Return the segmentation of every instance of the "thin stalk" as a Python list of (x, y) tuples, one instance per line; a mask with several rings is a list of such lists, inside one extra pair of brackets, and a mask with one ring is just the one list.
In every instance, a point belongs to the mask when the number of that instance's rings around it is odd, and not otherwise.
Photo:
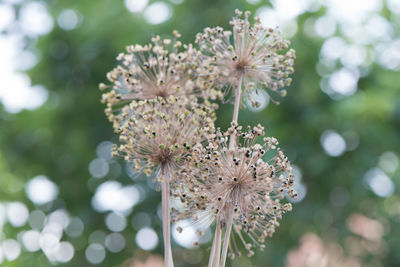
[[(233, 208), (232, 203), (230, 203), (231, 207), (229, 210), (228, 215), (228, 219), (226, 224), (226, 228), (225, 232), (223, 245), (222, 250), (221, 263), (220, 267), (224, 267), (226, 262), (226, 258), (229, 245), (231, 230), (233, 222)], [(242, 82), (243, 76), (241, 76), (238, 82), (235, 92), (235, 96), (234, 109), (233, 113), (232, 122), (234, 122), (238, 123), (238, 119), (241, 97), (241, 92)], [(229, 150), (233, 150), (234, 147), (237, 140), (236, 140), (234, 135), (230, 135), (229, 146)], [(218, 267), (218, 265), (215, 266)]]
[[(243, 76), (241, 76), (236, 87), (235, 92), (235, 97), (233, 114), (232, 121), (238, 123), (239, 107), (240, 109), (241, 94), (242, 80)], [(231, 136), (229, 144), (229, 149), (233, 149), (233, 148), (235, 144), (236, 140), (233, 140), (233, 136)]]
[(162, 188), (162, 218), (163, 228), (164, 250), (164, 267), (172, 267), (174, 266), (173, 262), (171, 245), (170, 234), (170, 173), (170, 169), (168, 165), (161, 165)]
[(227, 223), (226, 228), (223, 245), (222, 250), (221, 263), (220, 267), (225, 267), (226, 260), (227, 254), (228, 249), (229, 245), (230, 236), (233, 223), (233, 205), (232, 207), (229, 211), (228, 219)]
[(214, 259), (214, 267), (218, 267), (220, 262), (221, 248), (221, 215), (218, 215), (217, 220), (216, 230), (215, 234), (216, 238), (215, 252)]
[(238, 118), (240, 105), (241, 94), (242, 80), (242, 76), (241, 76), (236, 87), (235, 92), (234, 110), (233, 113), (232, 121), (238, 122)]
[(218, 234), (216, 233), (220, 232), (220, 230), (218, 226), (219, 216), (218, 216), (216, 220), (216, 222), (217, 220), (215, 233), (211, 249), (210, 254), (209, 260), (208, 267), (213, 267), (214, 259), (215, 259), (216, 249), (217, 238)]
[[(223, 247), (222, 252), (223, 250), (222, 258), (220, 256), (221, 254), (221, 233), (222, 235), (221, 226), (221, 215), (217, 215), (217, 222), (214, 239), (212, 244), (210, 257), (208, 267), (219, 267), (221, 259), (222, 259), (222, 265), (220, 266), (225, 266), (226, 258), (227, 251), (229, 243), (229, 239), (233, 221), (233, 210), (229, 212), (229, 217), (227, 227), (225, 234)], [(236, 87), (235, 91), (235, 95), (234, 108), (233, 113), (232, 122), (238, 122), (239, 108), (240, 110), (241, 92), (242, 82), (243, 76), (241, 76)], [(229, 143), (229, 150), (232, 150), (234, 148), (236, 141), (233, 135), (231, 135)]]
[(211, 249), (210, 254), (208, 265), (208, 267), (213, 267), (213, 264), (215, 256), (215, 250), (217, 235), (217, 229), (216, 229), (212, 245)]

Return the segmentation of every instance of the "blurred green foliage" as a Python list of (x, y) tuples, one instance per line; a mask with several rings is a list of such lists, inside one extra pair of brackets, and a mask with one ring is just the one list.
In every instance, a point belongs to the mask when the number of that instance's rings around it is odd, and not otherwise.
[[(75, 10), (80, 16), (81, 21), (76, 29), (65, 31), (56, 24), (50, 33), (34, 40), (28, 39), (28, 48), (35, 48), (40, 54), (40, 62), (28, 72), (33, 84), (43, 84), (50, 93), (47, 102), (38, 109), (11, 114), (0, 107), (0, 202), (21, 201), (32, 211), (39, 208), (47, 213), (60, 208), (83, 220), (85, 229), (81, 237), (62, 236), (75, 246), (75, 256), (65, 266), (89, 266), (85, 254), (89, 235), (97, 229), (109, 233), (104, 221), (106, 213), (100, 213), (93, 210), (91, 203), (96, 187), (105, 181), (114, 179), (125, 185), (136, 183), (147, 193), (144, 201), (135, 206), (123, 234), (126, 239), (126, 247), (119, 253), (107, 252), (105, 260), (99, 266), (114, 266), (127, 263), (133, 258), (145, 258), (147, 254), (135, 244), (136, 229), (131, 226), (131, 219), (137, 212), (148, 212), (151, 216), (151, 227), (156, 230), (161, 241), (161, 223), (156, 214), (161, 194), (149, 188), (147, 179), (140, 176), (132, 180), (125, 170), (125, 163), (118, 159), (115, 168), (122, 165), (122, 172), (110, 170), (108, 175), (99, 179), (92, 178), (87, 166), (96, 156), (96, 147), (104, 140), (117, 141), (110, 124), (105, 117), (98, 84), (107, 80), (104, 75), (116, 65), (116, 56), (126, 45), (134, 43), (146, 44), (153, 35), (168, 36), (174, 28), (181, 32), (184, 42), (193, 42), (195, 34), (205, 27), (220, 25), (227, 29), (235, 8), (254, 11), (263, 6), (271, 7), (271, 3), (263, 2), (253, 5), (241, 0), (227, 1), (218, 0), (184, 1), (180, 4), (169, 3), (173, 12), (171, 18), (162, 24), (154, 25), (146, 23), (143, 13), (130, 13), (122, 1), (101, 0), (95, 1), (46, 1), (51, 16), (55, 18), (66, 8)], [(314, 232), (326, 243), (336, 243), (343, 248), (343, 255), (356, 257), (363, 266), (400, 266), (400, 237), (398, 230), (400, 219), (400, 170), (398, 163), (400, 148), (400, 76), (397, 69), (390, 70), (372, 60), (370, 64), (363, 64), (360, 68), (364, 74), (358, 81), (358, 89), (354, 94), (335, 99), (321, 90), (320, 51), (325, 38), (307, 33), (307, 24), (325, 14), (327, 8), (323, 6), (311, 12), (305, 12), (297, 17), (297, 33), (290, 38), (297, 53), (293, 83), (288, 90), (288, 94), (277, 107), (271, 103), (263, 110), (256, 113), (242, 108), (239, 118), (240, 124), (253, 125), (260, 123), (266, 127), (268, 135), (276, 137), (289, 158), (298, 168), (307, 192), (305, 198), (294, 206), (293, 211), (285, 216), (277, 232), (267, 243), (265, 251), (256, 253), (253, 258), (242, 257), (227, 265), (236, 266), (284, 266), (289, 251), (298, 248), (303, 234)], [(394, 185), (394, 193), (381, 198), (368, 188), (364, 174), (376, 167), (382, 168), (382, 153), (392, 150), (397, 156), (397, 169), (386, 173)], [(360, 253), (353, 253), (348, 244), (349, 236), (358, 241), (361, 247), (371, 241), (349, 229), (349, 216), (357, 213), (379, 222), (385, 229), (372, 250), (365, 249)], [(25, 195), (24, 184), (33, 177), (43, 173), (59, 186), (59, 197), (50, 204), (35, 206)], [(346, 139), (347, 148), (355, 142), (355, 147), (336, 157), (328, 156), (321, 145), (321, 135), (331, 128)], [(32, 253), (23, 251), (21, 255), (12, 262), (4, 260), (1, 266), (52, 266), (42, 251)], [(199, 263), (189, 264), (187, 260), (191, 252), (174, 244), (176, 266), (204, 266), (208, 257), (207, 244), (194, 252), (203, 256)], [(225, 129), (230, 124), (232, 105), (220, 103), (217, 125)], [(19, 232), (30, 229), (28, 224), (18, 228), (6, 223), (3, 227), (0, 239), (17, 238)], [(385, 6), (380, 12), (394, 30), (393, 39), (399, 38), (399, 20)], [(332, 70), (340, 69), (343, 64), (336, 60)], [(154, 253), (162, 254), (162, 245), (160, 241)], [(343, 36), (338, 28), (334, 35)], [(351, 38), (344, 36), (344, 40), (351, 42)], [(369, 56), (373, 50), (369, 44)]]

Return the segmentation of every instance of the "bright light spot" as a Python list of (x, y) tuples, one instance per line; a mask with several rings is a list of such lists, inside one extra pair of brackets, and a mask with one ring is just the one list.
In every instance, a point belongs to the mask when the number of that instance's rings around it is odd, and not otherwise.
[(262, 24), (265, 27), (273, 28), (278, 27), (282, 30), (282, 35), (287, 38), (289, 38), (295, 35), (297, 31), (296, 17), (302, 14), (313, 7), (311, 6), (317, 7), (317, 3), (312, 3), (312, 0), (308, 1), (286, 0), (271, 0), (273, 8), (263, 6), (256, 11), (256, 15), (259, 16)]
[(385, 198), (390, 196), (394, 193), (395, 187), (394, 183), (391, 180), (383, 171), (377, 168), (374, 168), (370, 170), (364, 175), (364, 180), (367, 184), (370, 189), (377, 195)]
[(264, 27), (273, 28), (278, 27), (279, 25), (279, 18), (277, 14), (273, 9), (266, 7), (261, 7), (256, 11), (256, 15), (260, 18), (261, 22)]
[(336, 22), (332, 17), (328, 16), (321, 16), (323, 17), (319, 17), (315, 22), (314, 26), (316, 34), (320, 36), (321, 37), (326, 38), (331, 36), (335, 33), (336, 29)]
[(380, 64), (387, 69), (394, 70), (400, 70), (400, 39), (397, 39), (392, 42), (379, 44), (375, 47), (376, 53), (378, 57), (377, 58), (378, 63)]
[(54, 255), (55, 260), (61, 263), (65, 263), (70, 261), (73, 258), (74, 254), (74, 248), (71, 243), (67, 242), (60, 242), (58, 246), (55, 249), (53, 253)]
[[(262, 110), (266, 107), (268, 106), (270, 99), (269, 95), (263, 90), (254, 90), (249, 93), (249, 97), (248, 99), (247, 97), (246, 99), (248, 106), (249, 110), (253, 111), (254, 112), (258, 112)], [(253, 107), (252, 102), (256, 102), (258, 106), (254, 106)], [(253, 101), (250, 101), (249, 98), (250, 98)]]
[(326, 59), (333, 60), (338, 59), (344, 52), (346, 48), (346, 44), (344, 40), (341, 38), (337, 37), (333, 37), (326, 40), (323, 45), (320, 52), (321, 57)]
[(266, 7), (261, 7), (256, 11), (256, 15), (259, 16), (262, 25), (267, 28), (275, 28), (279, 27), (281, 29), (283, 37), (289, 38), (293, 36), (297, 31), (297, 24), (295, 20), (286, 19), (282, 14), (273, 9)]
[(22, 2), (24, 0), (3, 0), (3, 2), (13, 4), (18, 4)]
[(74, 10), (70, 9), (64, 9), (59, 15), (57, 18), (57, 22), (58, 24), (63, 30), (68, 31), (75, 29), (78, 26), (79, 20), (78, 14)]
[[(198, 228), (194, 226), (189, 222), (191, 221), (183, 220), (177, 223), (172, 225), (171, 229), (172, 235), (175, 241), (181, 246), (187, 248), (194, 248), (194, 242), (198, 242), (201, 244), (210, 241), (211, 237), (208, 230), (205, 231), (205, 235), (201, 237), (198, 233), (200, 227)], [(182, 228), (182, 232), (180, 234), (177, 230), (178, 227)], [(202, 227), (205, 228), (209, 228), (207, 227)], [(206, 225), (208, 226), (207, 222)], [(201, 230), (204, 231), (204, 229)]]
[(387, 6), (391, 12), (396, 14), (400, 14), (400, 1), (396, 0), (387, 0)]
[(49, 232), (47, 233), (42, 233), (39, 240), (39, 244), (41, 249), (47, 254), (51, 253), (53, 251), (54, 247), (58, 245), (59, 243), (60, 238), (55, 234), (53, 233), (49, 233)]
[(139, 230), (136, 236), (136, 242), (139, 247), (144, 250), (151, 250), (155, 249), (158, 243), (158, 237), (156, 233), (153, 229), (149, 228), (144, 228), (140, 230)]
[(124, 0), (125, 5), (126, 7), (129, 11), (134, 13), (143, 11), (146, 6), (147, 6), (148, 2), (148, 0)]
[(15, 72), (18, 69), (23, 70), (32, 67), (38, 60), (34, 54), (28, 51), (24, 51), (25, 41), (22, 35), (18, 34), (15, 32), (5, 35), (0, 35), (0, 79), (2, 82), (2, 86), (0, 92), (0, 99), (6, 111), (10, 113), (17, 113), (25, 109), (33, 110), (45, 103), (48, 97), (48, 93), (46, 89), (40, 85), (32, 86), (30, 78), (24, 74)]
[(25, 189), (26, 194), (31, 201), (35, 204), (40, 205), (45, 204), (54, 200), (58, 195), (58, 188), (56, 184), (43, 175), (40, 175), (33, 178), (26, 184)]
[(297, 203), (302, 201), (305, 197), (307, 193), (307, 188), (303, 183), (299, 182), (294, 184), (294, 189), (296, 192), (297, 193), (297, 197), (296, 198), (292, 198), (288, 197), (288, 199), (291, 201), (289, 202)]
[(399, 159), (397, 155), (393, 152), (389, 151), (386, 151), (380, 156), (378, 166), (383, 170), (388, 173), (394, 173), (398, 167), (399, 165)]
[(288, 0), (271, 0), (272, 4), (274, 8), (282, 19), (287, 20), (291, 20), (302, 14), (307, 11), (308, 5), (308, 1)]
[(261, 0), (245, 0), (250, 4), (251, 4), (255, 5), (261, 2)]
[(159, 24), (164, 22), (168, 20), (172, 15), (172, 11), (171, 7), (167, 4), (163, 2), (155, 2), (146, 8), (144, 12), (144, 17), (146, 21), (150, 24)]
[(342, 155), (345, 152), (346, 148), (346, 144), (344, 139), (341, 135), (336, 132), (332, 130), (326, 130), (326, 131), (322, 133), (320, 140), (322, 146), (326, 154), (333, 157), (337, 157)]
[(92, 205), (94, 209), (100, 212), (108, 211), (108, 210), (117, 212), (126, 213), (130, 211), (132, 207), (138, 203), (140, 199), (140, 194), (138, 189), (134, 186), (128, 186), (122, 187), (120, 183), (115, 181), (107, 181), (98, 187), (94, 196), (92, 199)]
[(21, 60), (18, 62), (16, 62), (17, 64), (16, 68), (19, 70), (23, 70), (22, 71), (31, 69), (33, 67), (38, 63), (39, 59), (36, 55), (36, 54), (30, 51), (26, 50), (22, 51), (21, 51), (18, 57), (20, 57)]
[(113, 213), (108, 214), (105, 219), (106, 226), (112, 231), (117, 232), (123, 231), (126, 227), (127, 223), (126, 219), (124, 216), (113, 212)]
[(19, 227), (24, 225), (27, 221), (29, 216), (29, 212), (25, 204), (24, 204), (20, 202), (11, 202), (7, 204), (7, 217), (9, 222), (15, 227)]
[(114, 253), (119, 252), (124, 248), (126, 243), (125, 240), (125, 239), (121, 234), (117, 233), (112, 233), (108, 235), (105, 240), (105, 245), (106, 247), (109, 251)]
[(98, 145), (96, 149), (96, 153), (99, 158), (102, 158), (106, 160), (110, 160), (112, 157), (112, 155), (113, 143), (109, 141), (103, 141)]
[[(328, 80), (329, 82), (329, 76), (326, 76), (325, 69), (322, 69), (324, 65), (320, 64), (317, 66), (317, 70), (322, 77), (323, 75), (323, 77), (320, 82), (320, 87), (322, 91), (329, 95), (332, 99), (337, 100), (341, 99), (343, 97), (339, 97), (339, 95), (334, 93), (332, 89), (329, 85)], [(319, 68), (320, 67), (322, 68)]]
[(292, 173), (294, 176), (294, 180), (300, 182), (301, 182), (302, 178), (302, 174), (301, 170), (297, 165), (291, 164), (292, 166)]
[(329, 78), (329, 84), (331, 88), (334, 92), (338, 93), (344, 96), (349, 96), (353, 95), (356, 91), (357, 89), (358, 75), (344, 68), (333, 73)]
[(307, 10), (309, 12), (316, 12), (321, 8), (321, 4), (324, 2), (320, 0), (304, 0), (306, 1), (308, 5)]
[(89, 165), (89, 171), (91, 175), (95, 178), (101, 178), (107, 175), (107, 174), (109, 170), (109, 166), (108, 162), (104, 159), (100, 158), (95, 158), (97, 159), (92, 160)]
[(354, 0), (350, 1), (346, 0), (329, 0), (327, 6), (327, 13), (332, 16), (337, 20), (338, 20), (342, 23), (347, 24), (358, 24), (365, 20), (371, 13), (377, 12), (381, 9), (382, 5), (382, 0)]
[(365, 45), (371, 43), (371, 38), (366, 34), (366, 30), (361, 26), (363, 25), (355, 24), (348, 24), (344, 23), (340, 25), (340, 31), (347, 39), (349, 43), (360, 44)]
[(12, 6), (4, 4), (0, 4), (0, 32), (2, 32), (9, 24), (15, 20), (15, 14), (14, 9)]
[(68, 225), (69, 223), (69, 217), (68, 213), (64, 210), (62, 208), (51, 213), (48, 218), (48, 224), (52, 223), (60, 225), (64, 230)]
[(84, 225), (81, 219), (77, 217), (74, 217), (70, 218), (70, 221), (66, 229), (65, 230), (66, 234), (71, 237), (77, 237), (81, 235), (83, 233), (84, 229)]
[[(175, 241), (181, 246), (187, 248), (194, 248), (193, 243), (198, 240), (198, 236), (196, 234), (196, 229), (187, 222), (186, 221), (182, 221), (177, 224), (172, 225), (172, 235)], [(182, 232), (180, 233), (176, 230), (177, 226), (182, 227)]]
[(4, 260), (4, 257), (2, 248), (0, 245), (0, 263), (1, 265)]
[(183, 202), (182, 202), (180, 198), (176, 197), (171, 197), (170, 202), (171, 208), (173, 208), (177, 210), (181, 210), (185, 208), (185, 206)]
[(31, 230), (24, 232), (22, 235), (22, 242), (26, 250), (30, 252), (34, 252), (39, 250), (40, 249), (39, 240), (40, 236), (40, 232), (35, 230)]
[(43, 228), (45, 220), (46, 220), (46, 215), (40, 210), (34, 210), (36, 211), (32, 211), (29, 216), (29, 224), (32, 229), (40, 230)]
[(12, 261), (16, 259), (20, 255), (21, 251), (20, 245), (19, 244), (16, 240), (12, 239), (7, 239), (2, 242), (1, 247), (3, 251), (4, 256), (8, 261)]
[(301, 182), (302, 178), (302, 174), (301, 170), (298, 166), (294, 165), (292, 165), (292, 173), (294, 176), (294, 189), (297, 193), (297, 197), (296, 198), (292, 198), (287, 194), (286, 193), (286, 197), (290, 202), (295, 203), (301, 202), (305, 197), (307, 193), (307, 187)]
[(95, 244), (90, 244), (88, 248), (87, 248), (85, 252), (86, 258), (90, 264), (98, 264), (102, 262), (105, 258), (105, 250), (103, 246), (99, 244), (93, 243)]
[(7, 112), (12, 113), (17, 113), (24, 109), (33, 110), (39, 107), (45, 103), (48, 97), (48, 92), (43, 86), (39, 85), (31, 86), (31, 82), (29, 77), (27, 75), (18, 73), (13, 73), (11, 76), (7, 77), (7, 87), (3, 90), (0, 91), (0, 98), (4, 105)]
[(42, 233), (49, 233), (55, 235), (58, 239), (59, 241), (61, 238), (63, 233), (63, 229), (62, 225), (55, 222), (47, 222), (47, 223), (44, 228), (43, 227)]
[(2, 230), (4, 224), (6, 220), (6, 209), (5, 204), (4, 206), (1, 202), (0, 204), (0, 232), (1, 234)]
[(294, 36), (296, 33), (298, 28), (297, 24), (295, 20), (290, 20), (283, 23), (281, 24), (282, 36), (286, 38), (290, 38)]
[(348, 46), (344, 53), (343, 53), (341, 57), (341, 61), (345, 66), (350, 67), (357, 67), (361, 65), (365, 62), (367, 56), (367, 52), (364, 46), (350, 45), (352, 46)]
[(31, 2), (23, 5), (20, 11), (20, 20), (21, 26), (24, 32), (28, 35), (34, 37), (38, 35), (42, 35), (47, 34), (52, 30), (53, 26), (53, 20), (48, 12), (46, 7), (43, 3), (39, 2)]
[(369, 20), (364, 27), (365, 31), (364, 34), (366, 33), (367, 34), (370, 41), (380, 41), (378, 42), (386, 41), (390, 41), (392, 37), (393, 33), (393, 29), (390, 23), (383, 17), (376, 15), (369, 19)]

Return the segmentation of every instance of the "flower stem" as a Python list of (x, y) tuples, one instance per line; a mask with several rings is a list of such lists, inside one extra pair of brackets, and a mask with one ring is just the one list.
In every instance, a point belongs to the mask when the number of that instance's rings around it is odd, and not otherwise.
[(235, 92), (234, 110), (233, 113), (232, 121), (238, 122), (238, 118), (240, 105), (241, 96), (242, 78), (242, 76), (241, 76), (236, 87)]
[(220, 267), (225, 267), (226, 260), (230, 237), (233, 221), (233, 205), (229, 211), (228, 219), (227, 223), (226, 228), (223, 245), (222, 250), (221, 263)]
[[(224, 267), (226, 262), (227, 251), (229, 246), (230, 235), (233, 222), (233, 207), (231, 202), (231, 206), (228, 212), (228, 219), (226, 224), (226, 228), (225, 232), (223, 245), (222, 249), (222, 253), (220, 266), (216, 265), (216, 267)], [(234, 122), (238, 123), (238, 119), (241, 97), (241, 92), (242, 82), (243, 76), (241, 76), (238, 82), (235, 92), (235, 96), (234, 109), (233, 113), (232, 122)], [(232, 151), (236, 144), (236, 137), (233, 133), (230, 137), (229, 144), (229, 150)], [(229, 155), (233, 156), (232, 154)]]
[(213, 267), (213, 264), (215, 256), (215, 250), (217, 235), (217, 231), (216, 229), (215, 233), (211, 249), (210, 254), (208, 265), (208, 267)]
[(164, 267), (172, 267), (174, 266), (173, 262), (171, 245), (170, 234), (170, 170), (168, 165), (161, 165), (162, 191), (162, 218), (163, 228), (164, 250)]
[(215, 252), (214, 267), (218, 267), (220, 262), (221, 248), (221, 216), (219, 215), (217, 220), (216, 233), (216, 238), (217, 244), (216, 242)]
[[(232, 121), (238, 123), (238, 119), (240, 106), (241, 96), (241, 92), (242, 82), (243, 76), (241, 76), (236, 87), (235, 92), (235, 97), (233, 114)], [(235, 145), (236, 140), (233, 139), (233, 136), (231, 136), (229, 144), (229, 149), (233, 149), (233, 148)]]

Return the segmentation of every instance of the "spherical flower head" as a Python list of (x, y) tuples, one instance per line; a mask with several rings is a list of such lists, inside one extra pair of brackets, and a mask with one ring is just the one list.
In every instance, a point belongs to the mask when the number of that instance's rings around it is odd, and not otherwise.
[[(255, 143), (257, 139), (264, 135), (264, 129), (259, 125), (253, 128), (249, 127), (246, 131), (242, 131), (242, 127), (233, 123), (227, 132), (223, 133), (217, 130), (215, 134), (211, 135), (206, 146), (199, 144), (194, 147), (190, 161), (185, 168), (181, 170), (183, 182), (175, 186), (175, 196), (181, 199), (185, 207), (182, 211), (177, 211), (176, 220), (189, 218), (204, 225), (210, 224), (216, 216), (221, 216), (226, 223), (233, 212), (233, 230), (237, 235), (250, 256), (254, 253), (252, 249), (255, 245), (264, 249), (263, 243), (266, 237), (272, 236), (283, 214), (291, 209), (291, 203), (282, 204), (285, 194), (296, 197), (290, 163), (282, 151), (277, 147), (278, 141), (272, 137), (265, 137), (262, 144)], [(230, 245), (231, 251), (230, 256), (241, 254), (236, 243)], [(229, 150), (228, 143), (229, 136), (239, 141)], [(243, 233), (247, 234), (248, 238), (244, 238)], [(232, 242), (236, 239), (232, 238)]]
[(215, 116), (212, 110), (204, 105), (200, 105), (194, 100), (190, 102), (185, 98), (179, 98), (171, 96), (166, 99), (160, 97), (153, 99), (136, 101), (132, 101), (129, 106), (125, 106), (119, 116), (113, 119), (119, 133), (122, 144), (114, 147), (114, 155), (123, 156), (126, 161), (134, 163), (134, 169), (139, 172), (143, 172), (149, 176), (158, 166), (163, 164), (175, 167), (179, 165), (191, 149), (193, 145), (206, 139), (209, 133), (213, 131), (213, 123)]
[(215, 98), (218, 92), (211, 90), (211, 84), (198, 73), (203, 71), (198, 63), (200, 52), (195, 49), (191, 44), (187, 45), (183, 45), (179, 40), (180, 35), (177, 31), (173, 31), (173, 39), (162, 39), (158, 36), (152, 38), (152, 43), (145, 45), (131, 45), (126, 47), (126, 53), (120, 53), (116, 59), (122, 63), (107, 74), (107, 78), (112, 84), (110, 85), (100, 84), (100, 90), (112, 89), (103, 94), (102, 102), (108, 104), (109, 108), (117, 109), (133, 100), (137, 100), (152, 99), (158, 97), (168, 98), (170, 96), (192, 96), (210, 98)]
[(249, 98), (253, 105), (258, 105), (251, 97), (250, 91), (268, 88), (271, 92), (278, 92), (281, 96), (285, 96), (286, 92), (283, 88), (290, 85), (291, 81), (290, 75), (294, 72), (293, 66), (295, 57), (295, 52), (292, 48), (285, 53), (280, 53), (289, 48), (289, 41), (284, 39), (276, 29), (267, 28), (262, 25), (257, 16), (253, 25), (249, 22), (250, 11), (242, 12), (236, 9), (236, 15), (230, 22), (233, 28), (233, 39), (231, 31), (224, 31), (222, 27), (209, 28), (205, 28), (204, 33), (199, 33), (196, 37), (196, 41), (199, 45), (205, 57), (215, 77), (217, 86), (224, 88), (236, 87), (240, 81), (243, 85), (243, 96)]

